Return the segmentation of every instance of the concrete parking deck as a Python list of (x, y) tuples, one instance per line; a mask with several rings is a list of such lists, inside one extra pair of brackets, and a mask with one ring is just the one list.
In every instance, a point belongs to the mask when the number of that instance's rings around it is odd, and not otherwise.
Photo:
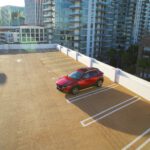
[(121, 86), (113, 83), (106, 77), (103, 87), (99, 89), (94, 87), (82, 91), (76, 96), (66, 95), (56, 90), (55, 83), (56, 79), (73, 71), (78, 68), (85, 66), (77, 62), (59, 52), (53, 52), (0, 55), (0, 150), (109, 150), (132, 149), (141, 148), (145, 150), (150, 150), (150, 103), (142, 98)]

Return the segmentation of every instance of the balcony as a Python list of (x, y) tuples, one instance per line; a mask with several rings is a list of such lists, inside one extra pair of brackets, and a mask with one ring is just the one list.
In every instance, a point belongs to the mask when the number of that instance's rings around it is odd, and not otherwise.
[(70, 19), (70, 22), (73, 23), (79, 23), (81, 21), (80, 18), (73, 18), (75, 19)]
[(45, 2), (41, 3), (44, 5), (48, 5), (55, 6), (55, 3), (50, 1)]
[(97, 5), (105, 5), (103, 6), (110, 4), (107, 2), (101, 1), (97, 1)]
[(70, 6), (70, 9), (74, 9), (72, 10), (77, 9), (81, 9), (81, 5), (77, 4), (78, 5), (73, 4), (75, 5)]
[(71, 1), (72, 3), (81, 2), (84, 0), (68, 0)]
[(55, 18), (53, 17), (55, 16), (51, 13), (48, 13), (43, 15), (45, 17)]
[(45, 23), (45, 28), (51, 29), (55, 28), (54, 27), (53, 23), (51, 26), (48, 22), (47, 26)]
[(56, 10), (54, 8), (50, 7), (45, 7), (47, 8), (43, 8), (43, 12), (46, 11), (54, 12)]
[(45, 23), (54, 23), (54, 20), (50, 19), (47, 19), (47, 18), (42, 21)]
[(46, 23), (50, 22), (50, 20), (48, 19), (44, 19), (43, 22)]
[(80, 32), (75, 32), (71, 35), (78, 36), (80, 35)]
[(80, 29), (80, 25), (75, 25), (77, 26), (71, 26), (68, 28), (72, 30), (76, 30)]
[(81, 12), (80, 11), (78, 12), (73, 12), (69, 15), (72, 16), (70, 17), (81, 16)]

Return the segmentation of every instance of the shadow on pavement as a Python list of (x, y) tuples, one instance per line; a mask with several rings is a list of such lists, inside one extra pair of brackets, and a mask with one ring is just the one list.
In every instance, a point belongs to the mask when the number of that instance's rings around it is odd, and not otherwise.
[(7, 77), (4, 73), (0, 73), (0, 85), (1, 85), (5, 84), (7, 80)]
[[(95, 122), (87, 127), (95, 126), (93, 125), (97, 123), (98, 123), (105, 126), (105, 127), (110, 128), (117, 131), (126, 133), (128, 134), (139, 135), (145, 131), (146, 129), (150, 128), (150, 103), (142, 100), (140, 100), (124, 108), (113, 113), (102, 119), (98, 120), (99, 116), (91, 119), (96, 121)], [(74, 105), (87, 114), (88, 114), (88, 117), (86, 116), (79, 121), (82, 121), (107, 109), (124, 101), (134, 96), (127, 93), (117, 89), (111, 89), (110, 91), (97, 94), (87, 97), (81, 99), (73, 102), (72, 105)], [(75, 96), (70, 95), (66, 94), (66, 98), (68, 101)], [(77, 96), (81, 95), (79, 93)], [(116, 109), (113, 109), (111, 112)], [(106, 111), (106, 113), (104, 115), (108, 113)]]
[(58, 51), (54, 49), (50, 49), (36, 50), (37, 49), (33, 50), (25, 50), (21, 49), (23, 50), (10, 50), (0, 51), (0, 55), (9, 55), (7, 54), (11, 55), (22, 54), (37, 53), (42, 53), (50, 52), (54, 52)]

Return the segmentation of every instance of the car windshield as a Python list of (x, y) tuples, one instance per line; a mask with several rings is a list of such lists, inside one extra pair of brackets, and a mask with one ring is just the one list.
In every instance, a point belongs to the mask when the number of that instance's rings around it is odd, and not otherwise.
[(76, 71), (72, 73), (67, 76), (74, 79), (80, 79), (83, 73)]

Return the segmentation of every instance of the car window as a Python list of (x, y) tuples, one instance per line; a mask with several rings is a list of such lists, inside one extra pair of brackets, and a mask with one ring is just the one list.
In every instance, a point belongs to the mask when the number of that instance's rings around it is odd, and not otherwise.
[(97, 76), (97, 71), (91, 71), (90, 73), (90, 77), (94, 77)]
[(83, 77), (85, 79), (91, 78), (90, 77), (90, 73), (85, 73)]
[(68, 75), (70, 78), (76, 79), (80, 79), (83, 73), (76, 71)]

